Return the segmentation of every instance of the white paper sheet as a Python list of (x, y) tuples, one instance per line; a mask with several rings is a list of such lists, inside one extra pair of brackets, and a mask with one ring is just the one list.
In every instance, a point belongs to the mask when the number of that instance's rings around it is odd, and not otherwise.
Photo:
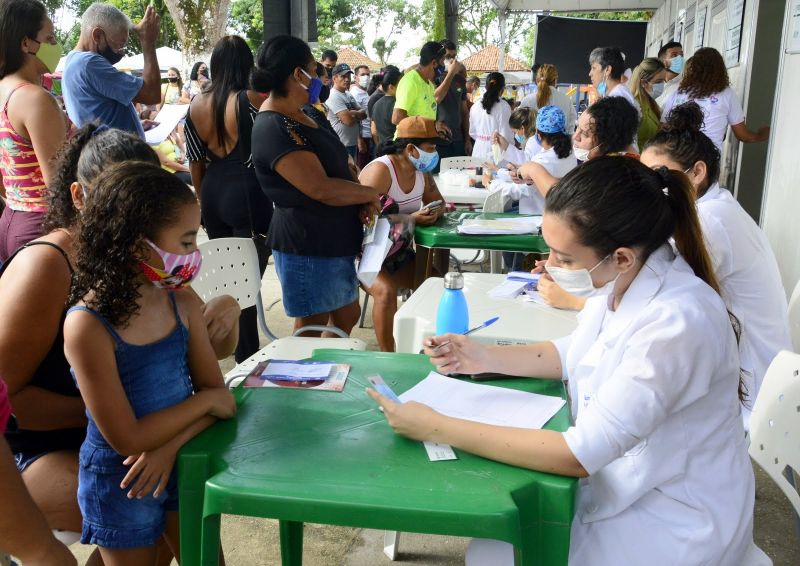
[(389, 234), (391, 225), (388, 219), (384, 218), (379, 218), (375, 226), (373, 238), (371, 242), (363, 247), (362, 256), (358, 266), (357, 278), (368, 288), (371, 286), (381, 269), (383, 263), (391, 247), (392, 242), (389, 238)]
[(532, 234), (537, 233), (541, 223), (541, 217), (521, 217), (517, 218), (487, 219), (466, 219), (457, 228), (458, 233), (467, 234), (489, 235), (493, 234), (498, 235), (509, 235)]
[(448, 416), (494, 425), (521, 428), (538, 429), (543, 427), (558, 411), (566, 403), (561, 398), (518, 391), (490, 385), (469, 383), (456, 379), (449, 378), (435, 372), (430, 372), (428, 376), (413, 388), (400, 395), (402, 402), (413, 401), (423, 403)]
[(529, 284), (528, 282), (510, 280), (506, 279), (504, 282), (491, 289), (488, 293), (489, 297), (496, 299), (512, 299), (520, 295)]
[(307, 363), (287, 361), (271, 361), (263, 371), (261, 376), (268, 377), (283, 377), (308, 378), (319, 378), (323, 379), (329, 376), (334, 365), (333, 363)]
[(176, 127), (180, 120), (185, 117), (189, 109), (189, 104), (164, 104), (161, 110), (154, 119), (159, 125), (145, 132), (145, 138), (148, 144), (155, 145), (159, 144), (165, 140)]

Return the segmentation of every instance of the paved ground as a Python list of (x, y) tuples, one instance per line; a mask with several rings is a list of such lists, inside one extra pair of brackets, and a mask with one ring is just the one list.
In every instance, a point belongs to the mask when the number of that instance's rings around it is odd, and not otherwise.
[[(463, 564), (468, 539), (406, 533), (401, 538), (399, 560), (393, 563), (383, 555), (383, 531), (308, 524), (305, 531), (304, 562), (305, 566), (377, 566), (394, 564), (403, 565), (454, 566)], [(761, 470), (756, 469), (756, 484), (755, 538), (758, 545), (773, 559), (775, 566), (800, 566), (800, 540), (794, 531), (794, 524), (789, 503), (777, 487)], [(276, 566), (280, 564), (277, 525), (275, 521), (232, 516), (224, 516), (222, 526), (222, 541), (229, 566)], [(290, 324), (278, 302), (267, 314), (268, 325), (277, 336), (284, 336), (290, 334)], [(262, 293), (267, 306), (281, 295), (273, 267), (270, 263), (264, 278)], [(356, 329), (352, 335), (367, 342), (369, 349), (378, 350), (368, 315), (365, 329)], [(92, 548), (75, 544), (72, 548), (82, 565)], [(223, 371), (228, 371), (233, 365), (232, 359), (223, 362)]]

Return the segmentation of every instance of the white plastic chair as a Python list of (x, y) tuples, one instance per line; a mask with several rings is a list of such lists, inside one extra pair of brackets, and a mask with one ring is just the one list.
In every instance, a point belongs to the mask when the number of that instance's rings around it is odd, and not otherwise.
[(478, 157), (466, 156), (460, 156), (458, 157), (452, 157), (442, 158), (440, 162), (440, 173), (446, 171), (453, 169), (465, 169), (477, 167), (481, 167), (486, 160)]
[(776, 357), (768, 368), (754, 405), (750, 420), (750, 443), (749, 452), (752, 459), (757, 462), (785, 494), (796, 512), (800, 514), (800, 496), (795, 485), (794, 473), (800, 472), (800, 354), (782, 351)]
[[(191, 285), (204, 302), (223, 294), (233, 295), (242, 309), (256, 305), (260, 330), (272, 341), (269, 345), (240, 364), (226, 376), (226, 384), (232, 385), (245, 366), (252, 368), (261, 359), (302, 359), (310, 356), (315, 349), (328, 348), (337, 349), (366, 350), (366, 345), (362, 340), (351, 338), (339, 328), (324, 326), (308, 326), (297, 329), (291, 337), (277, 338), (270, 330), (267, 324), (260, 291), (261, 287), (261, 276), (258, 266), (258, 257), (255, 245), (250, 238), (221, 238), (204, 242), (198, 246), (204, 256), (201, 272)], [(341, 337), (339, 338), (326, 338), (304, 337), (300, 335), (309, 331), (328, 331)]]
[(800, 353), (800, 280), (795, 287), (790, 300), (788, 311), (791, 337), (793, 346), (795, 352)]

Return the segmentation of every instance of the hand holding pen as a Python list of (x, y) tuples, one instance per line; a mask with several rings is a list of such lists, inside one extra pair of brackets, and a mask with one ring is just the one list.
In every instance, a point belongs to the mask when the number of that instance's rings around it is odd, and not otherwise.
[(467, 338), (467, 334), (475, 332), (492, 324), (499, 318), (495, 317), (472, 329), (463, 334), (447, 334), (427, 339), (424, 343), (424, 353), (429, 356), (431, 361), (441, 373), (483, 373), (487, 371), (488, 348)]

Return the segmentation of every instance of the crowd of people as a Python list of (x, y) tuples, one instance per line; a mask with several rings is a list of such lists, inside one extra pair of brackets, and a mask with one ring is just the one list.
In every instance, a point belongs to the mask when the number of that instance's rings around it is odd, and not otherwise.
[[(398, 434), (443, 443), (513, 465), (582, 478), (569, 560), (576, 564), (642, 563), (645, 552), (689, 564), (769, 563), (752, 542), (754, 483), (745, 437), (748, 417), (768, 365), (780, 349), (790, 349), (786, 296), (773, 253), (759, 227), (720, 183), (721, 147), (729, 125), (740, 142), (764, 141), (769, 129), (750, 130), (718, 51), (702, 47), (684, 62), (682, 46), (672, 41), (627, 73), (623, 54), (615, 47), (599, 47), (588, 54), (589, 78), (600, 98), (580, 114), (558, 87), (558, 69), (545, 63), (534, 71), (535, 92), (518, 103), (507, 100), (504, 74), (469, 78), (452, 41), (426, 42), (411, 69), (351, 67), (326, 50), (318, 61), (305, 41), (288, 35), (269, 38), (254, 54), (242, 37), (226, 36), (215, 45), (209, 63), (196, 62), (185, 85), (178, 69), (169, 69), (163, 85), (155, 52), (160, 22), (151, 6), (137, 25), (111, 4), (94, 3), (82, 14), (80, 38), (66, 59), (63, 82), (66, 116), (40, 82), (62, 56), (51, 20), (40, 0), (0, 0), (0, 167), (5, 205), (0, 223), (0, 424), (6, 435), (0, 450), (0, 497), (15, 509), (0, 520), (0, 548), (32, 564), (75, 564), (71, 554), (52, 536), (51, 529), (81, 532), (81, 542), (98, 545), (88, 564), (163, 564), (178, 556), (175, 457), (183, 444), (219, 419), (235, 418), (236, 406), (215, 361), (232, 355), (241, 362), (260, 348), (255, 307), (242, 311), (229, 295), (204, 303), (190, 286), (202, 266), (196, 238), (203, 226), (209, 238), (246, 237), (255, 241), (261, 274), (272, 256), (281, 287), (283, 309), (296, 326), (333, 325), (349, 334), (360, 315), (357, 263), (366, 226), (379, 214), (403, 214), (421, 226), (435, 224), (445, 211), (434, 177), (442, 157), (472, 155), (486, 161), (490, 191), (503, 191), (515, 211), (543, 215), (542, 233), (552, 253), (537, 265), (540, 295), (553, 307), (583, 311), (572, 336), (530, 346), (485, 347), (461, 335), (426, 339), (425, 352), (442, 373), (494, 373), (566, 380), (573, 421), (567, 432), (507, 429), (445, 417), (418, 403), (396, 404), (370, 390)], [(367, 291), (374, 299), (373, 317), (379, 349), (392, 352), (398, 288), (413, 288), (415, 255), (408, 247), (388, 260)], [(186, 121), (156, 149), (143, 140), (153, 107), (188, 103)], [(475, 540), (468, 551), (467, 564), (513, 564), (513, 549), (507, 543)], [(145, 53), (142, 77), (119, 72), (115, 67), (133, 31)], [(506, 255), (508, 269), (521, 269), (521, 255)]]

